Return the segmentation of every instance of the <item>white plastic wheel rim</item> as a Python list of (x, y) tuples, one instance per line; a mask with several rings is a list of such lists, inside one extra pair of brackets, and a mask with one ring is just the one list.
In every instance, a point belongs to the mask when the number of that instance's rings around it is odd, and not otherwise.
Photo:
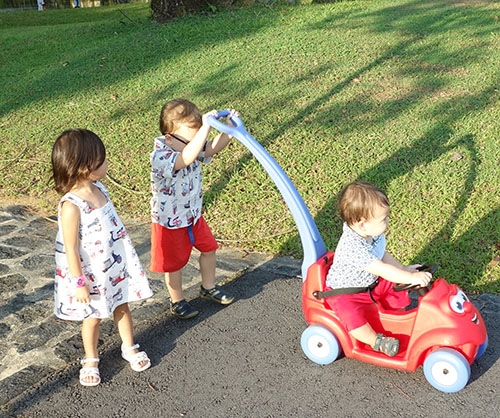
[(323, 358), (328, 356), (330, 351), (328, 342), (325, 338), (319, 335), (315, 335), (308, 338), (307, 345), (308, 349), (315, 357), (319, 358)]
[(446, 386), (450, 386), (456, 383), (458, 379), (458, 373), (456, 368), (448, 362), (444, 361), (439, 361), (432, 366), (431, 373), (434, 379), (442, 385)]

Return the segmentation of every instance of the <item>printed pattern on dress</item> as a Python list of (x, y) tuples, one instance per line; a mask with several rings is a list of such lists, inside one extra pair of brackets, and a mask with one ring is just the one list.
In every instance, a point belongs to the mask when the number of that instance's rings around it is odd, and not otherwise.
[(91, 303), (87, 304), (76, 302), (74, 298), (75, 286), (74, 280), (71, 276), (66, 258), (60, 222), (56, 240), (55, 260), (56, 264), (55, 281), (55, 315), (63, 319), (80, 320), (91, 317), (96, 318), (103, 318), (111, 316), (115, 308), (121, 304), (149, 298), (152, 294), (147, 277), (128, 233), (109, 198), (108, 192), (100, 182), (93, 183), (104, 193), (108, 200), (102, 208), (91, 208), (87, 202), (70, 193), (64, 195), (59, 204), (59, 215), (63, 201), (67, 201), (76, 205), (80, 210), (80, 224), (79, 231), (81, 264), (90, 292)]

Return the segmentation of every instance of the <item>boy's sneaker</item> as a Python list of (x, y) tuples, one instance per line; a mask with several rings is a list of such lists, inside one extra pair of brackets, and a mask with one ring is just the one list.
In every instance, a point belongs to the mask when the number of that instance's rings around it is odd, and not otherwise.
[(222, 290), (219, 286), (215, 286), (215, 287), (209, 290), (205, 289), (201, 284), (200, 289), (200, 297), (211, 300), (220, 304), (225, 305), (231, 304), (235, 300), (234, 296), (229, 295)]
[(391, 357), (395, 356), (399, 350), (399, 340), (393, 337), (388, 337), (382, 334), (377, 334), (377, 338), (374, 347), (373, 345), (373, 350), (381, 352)]
[(189, 319), (194, 317), (200, 313), (195, 309), (184, 299), (182, 300), (171, 304), (170, 310), (172, 314), (178, 318), (183, 319)]

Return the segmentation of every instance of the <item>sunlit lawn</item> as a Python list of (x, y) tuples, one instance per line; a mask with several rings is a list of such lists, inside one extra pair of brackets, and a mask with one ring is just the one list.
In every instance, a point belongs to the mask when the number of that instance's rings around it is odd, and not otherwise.
[[(387, 191), (392, 202), (388, 249), (403, 262), (437, 262), (440, 274), (472, 291), (500, 292), (499, 240), (500, 224), (500, 193), (498, 185), (500, 98), (500, 60), (499, 3), (490, 1), (459, 2), (450, 0), (382, 0), (337, 2), (329, 4), (277, 7), (256, 6), (248, 9), (221, 11), (214, 15), (183, 18), (162, 26), (151, 21), (148, 3), (88, 9), (0, 13), (1, 98), (0, 103), (0, 194), (6, 202), (24, 202), (54, 215), (58, 199), (50, 185), (50, 149), (55, 138), (64, 128), (86, 127), (104, 138), (110, 160), (108, 187), (122, 217), (149, 221), (149, 154), (157, 131), (160, 107), (173, 97), (187, 97), (203, 110), (237, 108), (249, 132), (271, 153), (293, 181), (311, 212), (328, 248), (334, 250), (342, 226), (336, 210), (336, 194), (346, 182), (361, 178), (375, 183)], [(235, 141), (204, 170), (206, 217), (221, 244), (301, 257), (302, 250), (295, 223), (268, 175), (243, 145)]]

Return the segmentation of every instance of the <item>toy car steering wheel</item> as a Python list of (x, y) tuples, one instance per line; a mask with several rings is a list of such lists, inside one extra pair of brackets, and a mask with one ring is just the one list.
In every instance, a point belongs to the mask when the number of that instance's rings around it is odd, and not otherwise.
[[(427, 286), (423, 286), (410, 284), (395, 284), (393, 288), (397, 292), (401, 291), (410, 290), (417, 291), (422, 297), (429, 289), (430, 282)], [(423, 265), (417, 268), (418, 271), (422, 271), (427, 272), (433, 274), (437, 271), (438, 265), (436, 264), (426, 264), (428, 265)]]

